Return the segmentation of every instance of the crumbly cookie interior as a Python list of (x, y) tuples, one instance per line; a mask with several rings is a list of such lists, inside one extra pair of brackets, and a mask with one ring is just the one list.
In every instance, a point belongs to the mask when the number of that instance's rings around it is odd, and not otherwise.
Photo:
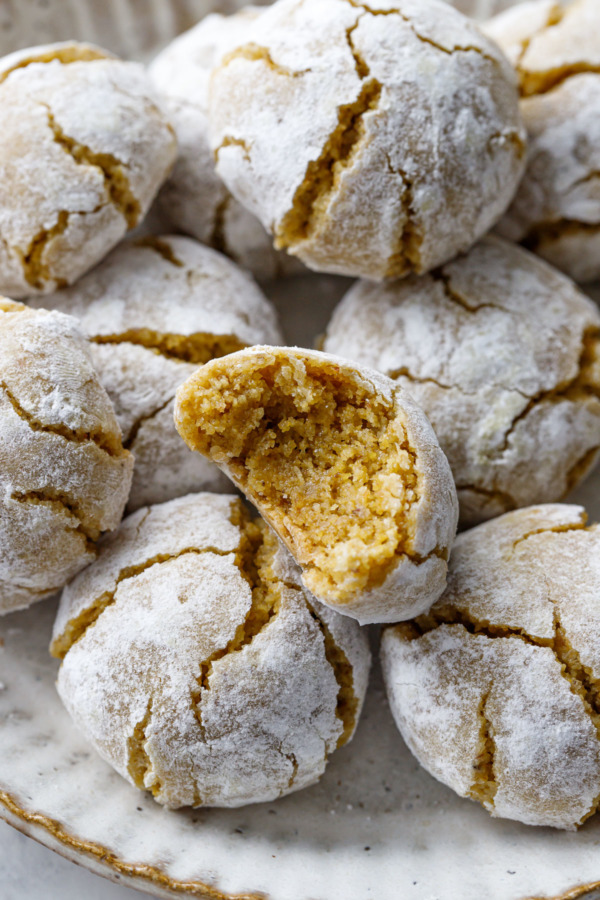
[(400, 554), (410, 553), (413, 530), (412, 514), (418, 491), (415, 453), (398, 423), (395, 405), (381, 398), (378, 393), (327, 362), (289, 358), (257, 365), (251, 358), (244, 367), (212, 364), (207, 378), (197, 377), (181, 398), (182, 432), (189, 444), (226, 467), (274, 525), (304, 569), (305, 582), (316, 595), (339, 604), (350, 601), (356, 593), (381, 585)]

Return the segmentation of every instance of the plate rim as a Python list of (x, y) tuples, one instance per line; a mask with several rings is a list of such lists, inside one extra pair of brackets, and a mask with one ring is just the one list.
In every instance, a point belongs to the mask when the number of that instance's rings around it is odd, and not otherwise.
[[(70, 834), (59, 821), (38, 812), (29, 812), (21, 806), (15, 796), (6, 791), (0, 785), (0, 818), (12, 827), (71, 862), (78, 862), (71, 856), (62, 852), (42, 838), (50, 836), (59, 844), (74, 851), (81, 856), (83, 866), (96, 874), (112, 880), (116, 874), (120, 882), (124, 878), (133, 882), (136, 878), (145, 883), (134, 885), (139, 891), (152, 887), (171, 892), (196, 897), (200, 900), (270, 900), (267, 894), (260, 892), (230, 894), (200, 881), (180, 881), (171, 877), (158, 866), (141, 863), (131, 863), (119, 858), (115, 853), (99, 843), (78, 838)], [(98, 868), (87, 865), (93, 859), (98, 863)], [(15, 820), (30, 828), (20, 828)], [(33, 835), (29, 829), (38, 833)]]
[[(240, 893), (232, 894), (201, 882), (180, 881), (172, 878), (158, 866), (130, 863), (121, 859), (112, 851), (97, 842), (83, 840), (70, 835), (60, 822), (41, 813), (26, 811), (19, 803), (15, 797), (0, 787), (0, 818), (12, 827), (76, 865), (78, 860), (54, 847), (44, 838), (50, 836), (60, 845), (71, 849), (81, 856), (81, 865), (100, 876), (140, 890), (151, 888), (196, 897), (200, 900), (276, 900), (263, 892)], [(533, 896), (525, 897), (520, 900), (583, 900), (588, 892), (600, 889), (600, 880), (575, 886), (560, 894), (551, 897)], [(37, 832), (33, 834), (24, 827), (20, 828), (15, 819)], [(89, 865), (93, 858), (98, 863), (97, 867)]]

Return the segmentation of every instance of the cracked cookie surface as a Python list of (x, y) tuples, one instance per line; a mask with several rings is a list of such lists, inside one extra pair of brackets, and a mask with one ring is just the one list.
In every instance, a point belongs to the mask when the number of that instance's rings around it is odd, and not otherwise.
[(178, 430), (189, 446), (216, 462), (257, 507), (302, 567), (304, 583), (323, 603), (363, 623), (397, 621), (427, 609), (444, 589), (448, 556), (456, 527), (457, 501), (449, 465), (424, 414), (400, 387), (371, 369), (355, 368), (343, 360), (319, 352), (285, 348), (255, 347), (232, 355), (225, 360), (214, 360), (189, 379), (177, 392), (175, 419)]
[(96, 370), (114, 405), (126, 447), (135, 454), (134, 476), (128, 504), (129, 513), (146, 504), (162, 502), (187, 493), (203, 490), (229, 491), (231, 482), (214, 466), (190, 451), (180, 439), (173, 424), (175, 389), (208, 360), (256, 343), (282, 341), (274, 310), (252, 279), (223, 256), (189, 238), (178, 236), (146, 237), (117, 247), (103, 262), (73, 286), (31, 301), (32, 305), (53, 309), (78, 317), (91, 342), (91, 354)]
[(101, 755), (124, 777), (166, 806), (236, 806), (273, 799), (318, 781), (330, 754), (353, 736), (366, 690), (370, 660), (366, 636), (354, 622), (326, 609), (302, 588), (296, 567), (271, 530), (260, 519), (252, 520), (237, 497), (198, 493), (138, 511), (123, 522), (119, 532), (104, 543), (99, 559), (64, 591), (54, 630), (53, 653), (62, 658), (57, 687), (68, 711)]
[(498, 237), (487, 236), (465, 256), (425, 276), (382, 286), (362, 282), (352, 287), (333, 314), (322, 348), (360, 365), (374, 366), (403, 386), (424, 409), (449, 460), (457, 486), (463, 525), (471, 525), (518, 507), (562, 499), (592, 470), (600, 451), (600, 317), (596, 305), (567, 278), (530, 253)]
[(551, 0), (539, 0), (518, 6), (485, 24), (485, 30), (501, 46), (515, 66), (521, 87), (521, 111), (528, 135), (527, 169), (511, 207), (498, 226), (500, 233), (527, 246), (582, 283), (600, 278), (600, 11), (597, 0), (578, 0), (562, 5)]
[(209, 144), (207, 115), (209, 82), (211, 70), (228, 50), (245, 37), (248, 27), (262, 11), (257, 7), (247, 7), (232, 16), (209, 15), (191, 29), (178, 37), (155, 58), (149, 68), (149, 74), (161, 95), (177, 136), (179, 153), (174, 167), (158, 195), (155, 207), (167, 230), (179, 230), (224, 253), (263, 281), (304, 271), (300, 263), (292, 257), (274, 249), (272, 239), (258, 219), (232, 196), (215, 170), (215, 160)]
[(266, 9), (250, 27), (244, 43), (226, 55), (214, 71), (210, 86), (209, 119), (218, 172), (234, 195), (256, 215), (275, 237), (275, 245), (298, 257), (312, 269), (380, 280), (426, 271), (464, 251), (498, 220), (510, 201), (524, 165), (524, 141), (513, 74), (503, 55), (468, 20), (438, 0), (405, 0), (401, 2), (341, 0), (283, 0)]
[(92, 365), (87, 344), (75, 319), (56, 312), (35, 311), (12, 301), (0, 300), (0, 474), (2, 501), (0, 505), (0, 530), (2, 541), (0, 569), (0, 614), (25, 607), (57, 591), (96, 556), (96, 540), (103, 533), (118, 527), (131, 485), (133, 458), (122, 446), (120, 431), (109, 399)]
[(121, 61), (87, 44), (67, 43), (28, 49), (0, 60), (0, 93), (2, 116), (0, 163), (3, 174), (0, 186), (0, 290), (17, 297), (49, 292), (76, 280), (105, 255), (143, 217), (175, 158), (175, 138), (141, 65)]
[(585, 511), (578, 506), (548, 505), (514, 511), (460, 535), (454, 546), (446, 591), (426, 616), (385, 630), (382, 642), (382, 658), (387, 691), (394, 718), (409, 747), (429, 772), (460, 794), (481, 802), (493, 815), (532, 824), (574, 829), (596, 811), (600, 798), (600, 645), (598, 641), (598, 619), (600, 530), (597, 525), (587, 527)]

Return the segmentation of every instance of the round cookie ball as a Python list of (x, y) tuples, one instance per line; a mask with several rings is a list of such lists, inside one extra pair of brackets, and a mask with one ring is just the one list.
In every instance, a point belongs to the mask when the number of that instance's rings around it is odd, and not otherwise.
[(95, 541), (103, 533), (118, 527), (132, 482), (133, 456), (122, 448), (120, 431), (109, 399), (92, 366), (87, 345), (75, 319), (56, 312), (34, 311), (11, 301), (0, 298), (0, 549), (0, 615), (29, 605), (59, 590), (97, 555)]
[(312, 784), (323, 774), (330, 754), (353, 737), (366, 690), (370, 659), (366, 635), (355, 623), (324, 608), (300, 586), (292, 562), (264, 521), (252, 521), (237, 497), (199, 493), (140, 511), (125, 520), (115, 537), (104, 544), (100, 558), (64, 591), (54, 631), (53, 653), (64, 658), (58, 677), (58, 691), (70, 714), (97, 750), (122, 776), (166, 806), (234, 806), (270, 800)]
[(158, 238), (149, 237), (119, 246), (95, 269), (71, 287), (32, 302), (76, 316), (91, 341), (91, 355), (101, 381), (113, 402), (124, 437), (124, 445), (135, 454), (135, 466), (128, 508), (130, 512), (146, 504), (162, 502), (197, 490), (231, 491), (231, 483), (216, 466), (190, 451), (177, 434), (173, 421), (175, 389), (196, 371), (199, 365), (251, 344), (282, 341), (274, 309), (250, 277), (222, 255), (187, 237), (167, 236)]
[(27, 49), (0, 60), (0, 279), (0, 291), (18, 297), (50, 292), (75, 280), (95, 264), (144, 216), (175, 158), (175, 138), (142, 66), (113, 58), (103, 50), (84, 44), (67, 43)]
[(467, 249), (497, 221), (509, 204), (524, 167), (524, 139), (512, 69), (502, 54), (470, 21), (439, 0), (278, 0), (249, 27), (246, 42), (226, 55), (211, 78), (209, 119), (218, 172), (234, 195), (274, 234), (276, 247), (287, 250), (315, 270), (382, 280), (427, 271)]
[(189, 446), (215, 461), (254, 504), (280, 537), (302, 570), (303, 583), (324, 604), (363, 623), (400, 621), (427, 610), (445, 588), (448, 556), (457, 525), (457, 497), (449, 465), (423, 412), (397, 384), (372, 370), (354, 367), (341, 359), (313, 351), (286, 348), (256, 347), (207, 364), (178, 389), (175, 412), (176, 427)]
[(526, 250), (489, 235), (467, 254), (435, 272), (382, 286), (362, 281), (353, 286), (333, 314), (322, 348), (362, 366), (374, 366), (405, 388), (424, 409), (449, 460), (457, 487), (462, 525), (471, 525), (518, 507), (562, 499), (592, 470), (600, 451), (600, 315), (597, 308), (569, 279)]
[(385, 630), (382, 641), (383, 675), (395, 721), (410, 749), (431, 774), (463, 796), (479, 801), (493, 815), (535, 825), (574, 829), (596, 811), (600, 794), (600, 564), (600, 526), (585, 527), (586, 513), (581, 507), (550, 505), (515, 511), (460, 535), (453, 549), (446, 591), (427, 616)]
[(522, 99), (520, 105), (529, 140), (526, 172), (510, 208), (498, 227), (501, 234), (530, 248), (579, 281), (584, 282), (600, 278), (600, 90), (600, 4), (595, 0), (577, 0), (566, 6), (544, 0), (516, 7), (486, 24), (486, 32), (496, 40), (515, 64), (520, 81)]
[(149, 67), (149, 73), (161, 95), (177, 136), (178, 154), (174, 168), (158, 194), (155, 206), (159, 218), (168, 230), (179, 230), (228, 255), (240, 265), (250, 270), (259, 280), (266, 281), (276, 277), (306, 271), (296, 259), (274, 249), (272, 239), (258, 219), (232, 196), (215, 170), (215, 160), (209, 144), (207, 115), (209, 74), (225, 53), (245, 37), (249, 25), (262, 12), (259, 8), (250, 6), (229, 17), (216, 14), (208, 16), (191, 29), (177, 38), (158, 55)]

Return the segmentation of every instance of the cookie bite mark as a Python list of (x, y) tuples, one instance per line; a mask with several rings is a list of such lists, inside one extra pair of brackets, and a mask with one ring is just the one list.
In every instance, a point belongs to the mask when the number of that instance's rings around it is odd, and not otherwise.
[(229, 356), (226, 363), (214, 360), (195, 374), (178, 390), (175, 425), (188, 445), (216, 462), (257, 506), (302, 567), (306, 586), (322, 601), (344, 611), (362, 595), (382, 587), (402, 557), (419, 566), (432, 556), (447, 557), (447, 545), (430, 546), (424, 554), (417, 545), (417, 511), (421, 501), (423, 464), (413, 438), (409, 438), (410, 413), (397, 402), (393, 384), (371, 372), (364, 374), (336, 359), (314, 352), (276, 348), (254, 348)]

